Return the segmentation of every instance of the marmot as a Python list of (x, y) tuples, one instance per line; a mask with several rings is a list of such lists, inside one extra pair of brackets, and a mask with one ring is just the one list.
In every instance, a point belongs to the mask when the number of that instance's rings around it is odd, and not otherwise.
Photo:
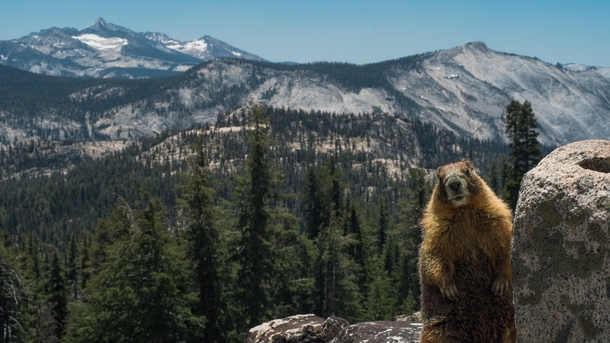
[(495, 343), (516, 342), (516, 333), (512, 292), (510, 256), (512, 233), (512, 214), (508, 207), (475, 172), (472, 164), (468, 160), (441, 166), (437, 171), (438, 180), (421, 222), (423, 239), (419, 253), (419, 269), (421, 288), (421, 307), (424, 324), (420, 343), (441, 342)]

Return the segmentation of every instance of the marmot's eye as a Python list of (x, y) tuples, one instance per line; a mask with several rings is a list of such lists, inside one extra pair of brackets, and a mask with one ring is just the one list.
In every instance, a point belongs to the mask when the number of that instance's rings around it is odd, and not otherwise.
[(469, 168), (467, 168), (464, 170), (464, 174), (469, 177), (470, 176), (470, 172), (471, 172)]

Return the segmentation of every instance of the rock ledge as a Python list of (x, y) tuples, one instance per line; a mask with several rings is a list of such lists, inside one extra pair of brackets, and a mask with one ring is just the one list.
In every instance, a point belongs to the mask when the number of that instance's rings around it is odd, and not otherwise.
[(270, 321), (253, 328), (249, 332), (246, 343), (353, 343), (357, 342), (378, 343), (416, 343), (423, 324), (404, 321), (386, 321), (358, 323), (351, 325), (345, 320), (339, 317), (331, 316), (327, 320), (309, 313), (305, 315), (298, 315)]

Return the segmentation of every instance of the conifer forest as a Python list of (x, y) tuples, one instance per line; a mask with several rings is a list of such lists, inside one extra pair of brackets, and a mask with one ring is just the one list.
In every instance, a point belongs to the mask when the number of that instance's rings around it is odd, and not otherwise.
[(345, 115), (251, 106), (236, 112), (219, 114), (214, 126), (171, 132), (125, 144), (100, 158), (84, 158), (73, 142), (30, 141), (0, 147), (0, 319), (3, 342), (243, 342), (249, 329), (271, 319), (309, 312), (325, 318), (334, 314), (353, 322), (392, 319), (418, 311), (419, 291), (417, 257), (420, 240), (419, 220), (434, 185), (433, 172), (439, 165), (468, 158), (500, 195), (510, 182), (510, 147), (504, 144), (461, 137), (422, 122), (380, 113)]

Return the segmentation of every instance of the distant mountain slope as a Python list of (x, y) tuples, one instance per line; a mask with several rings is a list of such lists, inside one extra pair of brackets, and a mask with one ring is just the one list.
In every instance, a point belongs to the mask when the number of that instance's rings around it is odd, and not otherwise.
[(136, 78), (174, 75), (182, 72), (201, 62), (223, 57), (228, 57), (264, 61), (264, 59), (236, 48), (228, 44), (208, 36), (189, 42), (181, 42), (161, 33), (137, 33), (126, 28), (109, 23), (100, 18), (87, 28), (80, 30), (69, 28), (51, 28), (18, 39), (7, 41), (0, 41), (0, 63), (36, 73), (60, 76), (79, 76), (113, 78)]
[(412, 92), (411, 97), (428, 110), (431, 120), (441, 126), (450, 127), (451, 123), (457, 126), (456, 130), (462, 130), (480, 138), (491, 137), (503, 131), (504, 123), (502, 119), (505, 105), (512, 99), (531, 102), (541, 129), (541, 140), (547, 144), (560, 144), (588, 138), (610, 138), (610, 80), (596, 69), (590, 69), (573, 72), (544, 62), (537, 59), (492, 51), (485, 44), (477, 42), (429, 55), (422, 64), (420, 72), (412, 71), (395, 78), (396, 87), (406, 87), (405, 92)]
[[(558, 145), (589, 138), (610, 139), (610, 80), (597, 68), (573, 71), (532, 58), (492, 51), (482, 43), (471, 43), (452, 49), (361, 66), (341, 63), (319, 63), (300, 65), (277, 64), (245, 60), (223, 59), (212, 60), (175, 77), (146, 80), (91, 80), (74, 84), (69, 79), (41, 78), (31, 87), (45, 88), (44, 94), (55, 92), (42, 98), (17, 80), (36, 78), (29, 73), (27, 77), (6, 67), (0, 69), (0, 73), (15, 74), (12, 81), (0, 76), (0, 88), (5, 87), (6, 93), (0, 92), (0, 143), (37, 137), (45, 139), (99, 140), (134, 139), (168, 130), (189, 128), (199, 124), (215, 122), (217, 117), (254, 102), (261, 102), (274, 108), (341, 113), (381, 113), (404, 118), (417, 118), (462, 136), (504, 142), (504, 109), (511, 99), (531, 102), (540, 126), (540, 142), (549, 145)], [(11, 90), (15, 82), (22, 85), (19, 91)]]

